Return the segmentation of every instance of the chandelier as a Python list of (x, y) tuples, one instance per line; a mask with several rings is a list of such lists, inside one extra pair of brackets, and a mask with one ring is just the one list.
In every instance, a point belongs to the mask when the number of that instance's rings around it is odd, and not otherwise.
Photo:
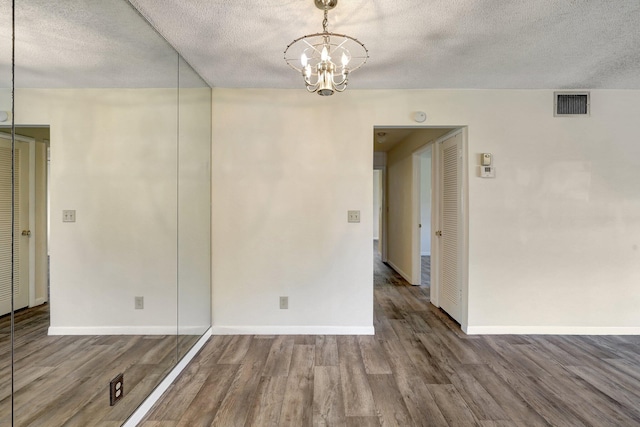
[[(287, 46), (284, 52), (284, 59), (290, 67), (301, 73), (307, 90), (311, 93), (317, 92), (320, 96), (331, 96), (335, 91), (342, 92), (346, 89), (350, 72), (354, 71), (366, 63), (368, 56), (368, 50), (359, 40), (347, 35), (334, 33), (327, 31), (328, 21), (328, 11), (334, 8), (339, 0), (314, 0), (316, 7), (324, 11), (323, 32), (307, 35), (296, 39)], [(334, 60), (340, 61), (337, 65)]]

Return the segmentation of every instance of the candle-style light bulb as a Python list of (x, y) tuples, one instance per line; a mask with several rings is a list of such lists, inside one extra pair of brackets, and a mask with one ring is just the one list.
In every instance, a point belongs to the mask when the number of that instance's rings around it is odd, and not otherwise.
[(343, 52), (341, 60), (343, 67), (346, 67), (349, 62), (349, 59), (347, 55)]
[(306, 54), (306, 53), (303, 52), (301, 56), (301, 63), (303, 68), (307, 66), (308, 62), (308, 58)]
[(329, 60), (329, 56), (328, 51), (326, 46), (324, 46), (321, 53), (321, 59), (322, 61), (326, 61)]

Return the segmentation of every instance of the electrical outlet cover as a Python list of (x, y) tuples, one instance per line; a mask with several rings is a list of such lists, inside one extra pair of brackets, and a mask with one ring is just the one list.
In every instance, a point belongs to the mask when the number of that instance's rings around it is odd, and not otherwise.
[(111, 380), (110, 385), (110, 406), (114, 406), (116, 403), (122, 399), (124, 395), (123, 380), (123, 373), (119, 373), (115, 378)]

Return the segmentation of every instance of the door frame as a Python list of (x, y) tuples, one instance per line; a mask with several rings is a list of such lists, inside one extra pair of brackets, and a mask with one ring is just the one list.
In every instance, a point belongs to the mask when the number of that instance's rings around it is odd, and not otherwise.
[[(441, 228), (442, 220), (441, 208), (443, 195), (441, 146), (444, 141), (460, 133), (462, 134), (461, 206), (460, 216), (462, 237), (460, 246), (458, 250), (458, 257), (460, 266), (459, 273), (460, 288), (462, 292), (461, 297), (461, 311), (460, 322), (462, 330), (466, 333), (468, 321), (468, 220), (469, 216), (468, 203), (468, 184), (469, 180), (468, 167), (468, 126), (451, 126), (457, 128), (452, 131), (421, 147), (413, 153), (413, 161), (414, 171), (413, 176), (414, 184), (412, 194), (412, 213), (416, 228), (420, 221), (419, 166), (419, 153), (431, 145), (432, 150), (432, 204), (431, 227), (432, 236)], [(439, 239), (431, 238), (431, 274), (430, 301), (435, 307), (440, 307), (441, 261), (441, 244)], [(420, 239), (414, 232), (414, 242), (412, 242), (413, 260), (419, 259), (420, 253)]]
[(381, 201), (380, 199), (381, 210), (379, 219), (380, 223), (380, 233), (379, 238), (381, 261), (385, 263), (388, 261), (387, 256), (387, 212), (386, 181), (386, 166), (382, 166), (374, 165), (373, 170), (380, 170), (380, 181)]

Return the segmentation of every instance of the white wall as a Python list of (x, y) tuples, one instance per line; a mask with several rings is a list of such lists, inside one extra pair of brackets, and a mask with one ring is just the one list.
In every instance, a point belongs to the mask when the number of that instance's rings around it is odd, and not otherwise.
[[(375, 125), (410, 126), (413, 111), (426, 111), (429, 125), (468, 126), (469, 150), (469, 305), (467, 330), (471, 332), (640, 332), (640, 248), (640, 144), (635, 143), (640, 132), (640, 91), (591, 91), (592, 111), (590, 118), (553, 118), (553, 91), (468, 90), (350, 91), (325, 99), (296, 90), (213, 90), (213, 283), (214, 323), (219, 331), (314, 331), (329, 325), (357, 329), (372, 326), (372, 171), (371, 132)], [(477, 170), (480, 152), (493, 152), (497, 178), (480, 179)], [(346, 210), (361, 209), (361, 224), (346, 224)], [(290, 296), (290, 310), (278, 310), (278, 296)], [(332, 120), (332, 126), (318, 133), (318, 116)]]
[(420, 154), (420, 214), (421, 218), (420, 241), (420, 251), (422, 256), (426, 256), (431, 254), (431, 213), (432, 206), (431, 197), (431, 177), (432, 169), (431, 165), (432, 157), (432, 152), (430, 148)]
[(374, 170), (373, 175), (373, 239), (378, 240), (380, 236), (380, 220), (382, 197), (382, 182), (381, 180), (382, 176), (382, 172), (379, 170)]
[[(373, 333), (373, 262), (372, 258), (373, 154), (371, 143), (373, 123), (367, 123), (367, 111), (359, 106), (360, 100), (349, 96), (336, 96), (326, 99), (296, 90), (247, 90), (213, 89), (212, 201), (213, 313), (214, 333)], [(347, 223), (347, 210), (361, 210), (361, 223)], [(289, 296), (289, 310), (279, 310), (279, 296)], [(336, 124), (320, 130), (318, 117)]]
[(388, 206), (387, 237), (388, 263), (409, 282), (413, 284), (412, 266), (415, 261), (412, 256), (412, 237), (416, 230), (412, 212), (413, 176), (412, 159), (410, 155), (398, 158), (390, 154), (388, 166), (387, 194)]
[[(176, 126), (177, 102), (176, 89), (41, 90), (23, 89), (16, 91), (16, 121), (23, 125), (32, 124), (50, 125), (51, 139), (51, 279), (51, 333), (176, 333)], [(62, 209), (76, 209), (76, 223), (62, 223)], [(134, 310), (134, 296), (145, 296), (145, 310)]]

